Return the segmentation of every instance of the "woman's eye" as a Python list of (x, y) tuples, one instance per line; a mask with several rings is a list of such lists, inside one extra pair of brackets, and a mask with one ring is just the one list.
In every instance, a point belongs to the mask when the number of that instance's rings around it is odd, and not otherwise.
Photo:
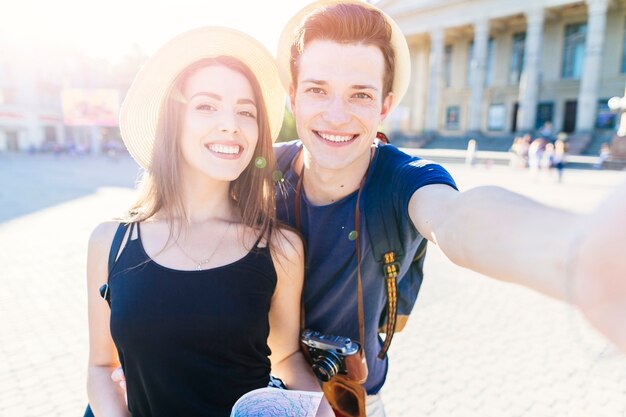
[(362, 99), (372, 99), (372, 96), (366, 93), (360, 92), (354, 95), (355, 98)]
[(256, 118), (256, 114), (250, 111), (241, 111), (240, 114), (245, 117), (253, 118), (254, 119)]
[(216, 109), (215, 107), (209, 104), (200, 104), (196, 106), (197, 111), (198, 110), (205, 111), (215, 111)]

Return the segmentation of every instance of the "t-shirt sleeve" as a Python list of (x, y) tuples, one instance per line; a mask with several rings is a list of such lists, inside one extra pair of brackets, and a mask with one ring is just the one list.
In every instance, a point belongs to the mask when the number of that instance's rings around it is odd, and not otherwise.
[(448, 171), (443, 167), (435, 162), (415, 157), (405, 163), (397, 169), (394, 175), (392, 186), (394, 187), (396, 197), (395, 199), (399, 209), (406, 214), (410, 199), (415, 191), (424, 186), (438, 184), (447, 185), (458, 191), (456, 183)]

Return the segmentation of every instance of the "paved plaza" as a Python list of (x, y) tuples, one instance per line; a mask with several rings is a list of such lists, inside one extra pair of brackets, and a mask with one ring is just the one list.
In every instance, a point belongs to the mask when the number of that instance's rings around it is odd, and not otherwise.
[[(518, 286), (500, 283), (455, 266), (431, 245), (426, 264), (426, 277), (419, 300), (405, 331), (395, 336), (390, 353), (390, 370), (383, 394), (388, 416), (487, 417), (626, 417), (626, 355), (621, 354), (590, 328), (574, 309)], [(91, 231), (99, 221), (116, 216), (131, 203), (139, 168), (126, 156), (115, 159), (100, 156), (0, 155), (0, 417), (26, 417), (81, 416), (86, 402), (85, 382), (88, 344), (87, 337), (85, 267), (87, 241)], [(511, 170), (507, 167), (449, 165), (462, 190), (486, 183), (507, 187), (547, 203), (577, 211), (589, 211), (620, 182), (626, 180), (626, 172), (567, 170), (560, 185), (553, 176)]]

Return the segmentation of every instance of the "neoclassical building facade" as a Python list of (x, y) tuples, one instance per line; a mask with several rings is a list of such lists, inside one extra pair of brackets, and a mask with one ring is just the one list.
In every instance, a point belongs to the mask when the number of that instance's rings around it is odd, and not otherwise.
[(608, 108), (608, 98), (623, 94), (626, 81), (626, 0), (381, 0), (376, 4), (396, 20), (407, 38), (412, 58), (412, 80), (407, 94), (390, 123), (396, 128), (410, 134), (434, 133), (446, 136), (463, 136), (471, 132), (489, 136), (508, 136), (516, 132), (537, 130), (543, 127), (558, 132), (583, 135), (610, 134), (615, 128), (618, 116)]

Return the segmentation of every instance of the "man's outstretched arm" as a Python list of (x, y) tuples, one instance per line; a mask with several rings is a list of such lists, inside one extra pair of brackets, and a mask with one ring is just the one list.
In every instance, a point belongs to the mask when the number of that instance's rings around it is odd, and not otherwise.
[(562, 299), (566, 298), (565, 285), (566, 266), (575, 237), (580, 233), (583, 216), (547, 206), (499, 187), (483, 186), (460, 193), (444, 185), (433, 185), (419, 188), (410, 199), (409, 212), (412, 222), (422, 235), (439, 246), (448, 258), (459, 265), (500, 280), (522, 284), (551, 296)]
[(447, 186), (433, 185), (420, 188), (412, 196), (409, 206), (409, 216), (420, 233), (439, 246), (448, 258), (459, 265), (500, 280), (521, 284), (553, 297), (576, 304), (593, 324), (626, 351), (626, 255), (626, 185), (622, 186), (613, 197), (589, 215), (577, 214), (544, 205), (523, 196), (498, 187), (478, 187), (465, 192), (458, 192)]

